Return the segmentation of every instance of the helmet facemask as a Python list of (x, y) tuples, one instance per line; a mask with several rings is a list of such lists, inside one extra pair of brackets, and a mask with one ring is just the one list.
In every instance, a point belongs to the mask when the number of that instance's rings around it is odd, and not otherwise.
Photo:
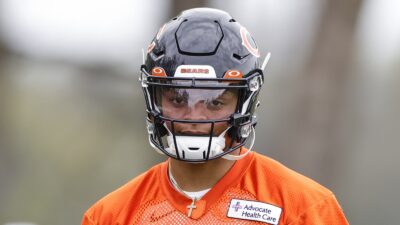
[[(185, 77), (163, 77), (151, 75), (142, 66), (142, 86), (145, 93), (148, 105), (148, 121), (149, 140), (151, 144), (157, 151), (176, 159), (191, 162), (203, 162), (222, 157), (229, 159), (235, 159), (227, 155), (245, 144), (256, 122), (253, 112), (256, 98), (262, 82), (262, 73), (258, 70), (253, 71), (247, 78), (232, 78), (228, 79), (196, 77), (189, 78)], [(259, 83), (256, 90), (250, 85), (256, 81)]]

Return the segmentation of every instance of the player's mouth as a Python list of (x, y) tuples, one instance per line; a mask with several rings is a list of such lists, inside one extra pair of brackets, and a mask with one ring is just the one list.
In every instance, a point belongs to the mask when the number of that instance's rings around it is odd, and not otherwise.
[(183, 131), (179, 131), (178, 134), (179, 135), (183, 135), (198, 136), (209, 136), (210, 134), (210, 132), (199, 131), (193, 130), (181, 130)]

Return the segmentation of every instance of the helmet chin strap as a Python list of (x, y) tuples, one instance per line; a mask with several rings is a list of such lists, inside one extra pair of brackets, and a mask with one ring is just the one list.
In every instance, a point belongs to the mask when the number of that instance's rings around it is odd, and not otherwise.
[(255, 140), (255, 130), (253, 126), (251, 126), (252, 136), (250, 147), (247, 150), (247, 151), (242, 154), (238, 155), (227, 154), (221, 157), (227, 160), (232, 160), (230, 161), (239, 160), (243, 158), (250, 153), (253, 146), (254, 146)]

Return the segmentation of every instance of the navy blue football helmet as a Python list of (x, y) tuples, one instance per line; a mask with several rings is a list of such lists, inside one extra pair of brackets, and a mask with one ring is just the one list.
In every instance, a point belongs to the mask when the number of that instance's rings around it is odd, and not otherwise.
[[(258, 60), (260, 56), (259, 50), (250, 33), (226, 12), (220, 10), (207, 8), (196, 8), (185, 11), (162, 26), (148, 47), (144, 63), (141, 67), (141, 73), (140, 78), (146, 101), (147, 111), (147, 125), (150, 145), (158, 151), (176, 159), (191, 162), (203, 162), (221, 157), (232, 160), (242, 158), (247, 152), (240, 155), (229, 154), (244, 145), (251, 135), (254, 143), (254, 129), (256, 122), (255, 109), (258, 103), (257, 98), (264, 80), (263, 72), (259, 65)], [(202, 127), (201, 132), (196, 128)], [(188, 116), (189, 112), (195, 114)]]

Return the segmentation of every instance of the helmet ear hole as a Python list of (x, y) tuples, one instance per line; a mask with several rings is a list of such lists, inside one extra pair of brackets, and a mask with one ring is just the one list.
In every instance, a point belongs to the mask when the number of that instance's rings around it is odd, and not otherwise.
[(161, 49), (154, 49), (153, 52), (154, 55), (158, 58), (163, 55), (164, 55), (164, 51)]

